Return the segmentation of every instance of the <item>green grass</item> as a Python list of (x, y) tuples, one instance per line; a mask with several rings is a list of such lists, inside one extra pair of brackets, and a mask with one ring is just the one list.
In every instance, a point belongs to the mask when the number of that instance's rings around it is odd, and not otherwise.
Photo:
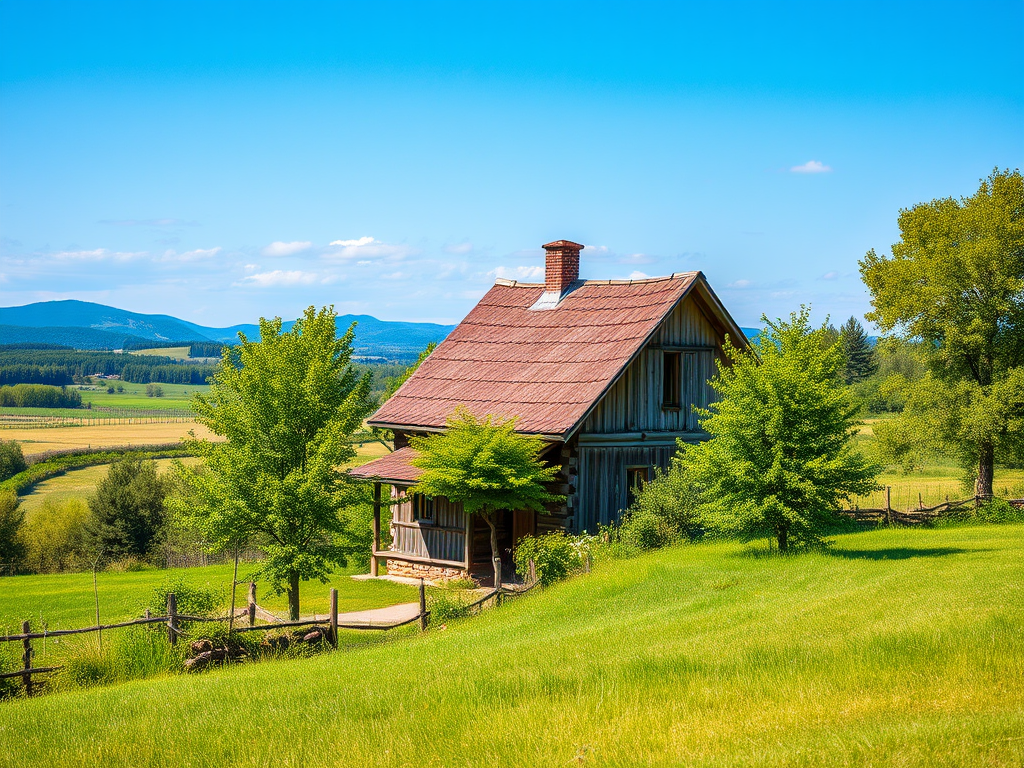
[(134, 350), (129, 353), (134, 355), (161, 356), (167, 357), (178, 360), (186, 360), (190, 358), (190, 346), (181, 346), (179, 347), (154, 348)]
[[(92, 573), (71, 573), (0, 577), (0, 634), (5, 629), (12, 629), (27, 618), (37, 626), (44, 619), (50, 629), (71, 628), (93, 625), (95, 618)], [(139, 617), (144, 609), (152, 602), (154, 588), (174, 578), (183, 578), (189, 583), (215, 590), (224, 596), (224, 606), (228, 605), (233, 566), (229, 564), (194, 568), (151, 570), (135, 572), (100, 572), (97, 577), (101, 617), (104, 623)], [(300, 588), (302, 614), (327, 613), (329, 609), (329, 589), (334, 586), (339, 592), (339, 612), (352, 611), (383, 607), (418, 599), (415, 587), (383, 581), (356, 581), (349, 577), (355, 570), (337, 572), (326, 586), (317, 581), (303, 582)], [(257, 582), (257, 601), (262, 607), (287, 616), (287, 600), (284, 595), (274, 596), (267, 584)], [(239, 580), (246, 580), (255, 565), (242, 563), (239, 567)], [(238, 589), (238, 604), (245, 604), (248, 587), (241, 585)]]
[(105, 385), (98, 385), (100, 390), (82, 389), (83, 404), (92, 402), (94, 408), (100, 406), (113, 408), (168, 409), (178, 409), (187, 408), (194, 393), (204, 393), (209, 391), (209, 385), (196, 385), (156, 383), (163, 391), (163, 397), (147, 397), (146, 392), (146, 385), (122, 382), (112, 382), (115, 386), (119, 384), (125, 388), (125, 392), (121, 393), (108, 394)]
[(779, 557), (731, 543), (676, 547), (627, 561), (600, 562), (593, 572), (423, 637), (301, 660), (245, 665), (198, 676), (162, 678), (1, 704), (0, 751), (9, 765), (144, 766), (187, 765), (506, 766), (821, 766), (1020, 766), (1024, 755), (1024, 546), (1024, 525), (940, 530), (881, 530), (837, 537), (833, 552)]

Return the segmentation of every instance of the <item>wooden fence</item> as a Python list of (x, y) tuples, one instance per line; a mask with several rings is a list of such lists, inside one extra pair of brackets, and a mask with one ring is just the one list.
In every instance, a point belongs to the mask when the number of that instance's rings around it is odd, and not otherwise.
[[(22, 669), (0, 674), (0, 678), (21, 678), (26, 695), (32, 695), (36, 686), (32, 678), (62, 669), (62, 665), (39, 667), (33, 667), (34, 650), (31, 641), (96, 632), (102, 644), (102, 631), (137, 626), (161, 624), (166, 625), (168, 644), (175, 645), (184, 633), (181, 627), (182, 622), (227, 622), (229, 634), (241, 632), (262, 631), (310, 626), (325, 626), (327, 631), (325, 638), (333, 648), (337, 648), (339, 630), (369, 630), (386, 631), (418, 622), (421, 631), (428, 629), (430, 613), (426, 606), (425, 585), (421, 578), (419, 586), (419, 611), (412, 618), (389, 624), (346, 623), (339, 622), (337, 589), (330, 589), (330, 611), (327, 617), (285, 622), (256, 604), (254, 583), (250, 583), (248, 605), (226, 616), (210, 617), (187, 615), (178, 612), (175, 593), (168, 593), (166, 615), (152, 617), (148, 609), (144, 617), (128, 621), (75, 629), (32, 631), (30, 621), (23, 621), (21, 634), (0, 636), (0, 642), (22, 642)], [(529, 591), (539, 583), (535, 579), (527, 588), (515, 590), (500, 585), (466, 606), (466, 610), (479, 609), (489, 600), (499, 603), (506, 597), (515, 597)], [(241, 626), (234, 626), (236, 618), (246, 622)], [(269, 622), (258, 625), (257, 617)]]
[[(924, 506), (920, 492), (917, 508), (901, 511), (893, 508), (891, 502), (891, 486), (885, 486), (885, 506), (881, 508), (863, 508), (856, 506), (850, 509), (840, 510), (840, 513), (866, 524), (892, 524), (913, 526), (930, 523), (943, 514), (970, 506), (976, 507), (990, 499), (977, 496), (961, 500), (951, 500), (947, 497), (945, 501), (930, 507)], [(1013, 506), (1024, 510), (1024, 498), (1020, 499), (1004, 499)]]

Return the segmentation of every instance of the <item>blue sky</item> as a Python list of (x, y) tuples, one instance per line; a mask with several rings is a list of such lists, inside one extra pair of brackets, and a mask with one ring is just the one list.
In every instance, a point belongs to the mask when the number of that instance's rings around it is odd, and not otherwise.
[(1019, 2), (621, 3), (57, 3), (0, 1), (0, 305), (73, 297), (220, 326), (263, 316), (295, 317), (310, 303), (390, 319), (456, 322), (499, 276), (535, 278), (544, 263), (540, 244), (562, 237), (584, 243), (582, 276), (613, 279), (701, 269), (741, 324), (788, 313), (804, 302), (839, 321), (869, 309), (856, 263), (871, 246), (885, 252), (898, 237), (898, 208), (937, 197), (969, 195), (994, 167), (1020, 167), (1024, 156), (1024, 4)]

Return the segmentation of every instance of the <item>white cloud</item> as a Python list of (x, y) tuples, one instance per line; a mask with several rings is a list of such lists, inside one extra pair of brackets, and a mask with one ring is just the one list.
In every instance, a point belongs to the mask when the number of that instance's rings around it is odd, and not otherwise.
[(739, 279), (728, 284), (726, 288), (741, 289), (745, 289), (750, 287), (753, 285), (753, 281), (746, 279)]
[(382, 274), (380, 275), (380, 279), (387, 280), (400, 280), (409, 276), (407, 274), (400, 271), (395, 271), (397, 272)]
[(306, 241), (283, 242), (279, 241), (275, 241), (263, 249), (262, 253), (267, 256), (275, 257), (288, 256), (307, 250), (313, 246), (312, 242)]
[(608, 246), (600, 245), (584, 245), (584, 252), (588, 255), (592, 255), (596, 254), (601, 255), (607, 255), (611, 252)]
[(839, 272), (835, 271), (831, 271), (822, 275), (819, 279), (824, 280), (834, 280), (839, 278), (840, 276)]
[(469, 241), (453, 245), (446, 245), (443, 250), (454, 255), (461, 255), (469, 253), (473, 248), (473, 244)]
[(801, 165), (791, 167), (790, 169), (791, 173), (812, 174), (831, 172), (832, 168), (816, 160), (811, 160)]
[(180, 253), (170, 249), (164, 252), (161, 261), (180, 262), (189, 262), (198, 261), (215, 257), (222, 250), (221, 246), (208, 249), (197, 249)]
[(366, 236), (357, 239), (347, 240), (337, 240), (330, 243), (331, 246), (351, 247), (361, 247), (378, 242), (372, 237)]
[(526, 266), (508, 267), (500, 266), (486, 274), (498, 278), (518, 280), (544, 279), (545, 273), (544, 267), (538, 266)]
[(326, 251), (322, 254), (323, 258), (346, 260), (353, 259), (398, 262), (415, 253), (415, 250), (407, 246), (384, 243), (372, 237), (362, 237), (355, 240), (337, 240), (330, 243), (332, 249)]
[(372, 264), (373, 262), (369, 260), (361, 260), (356, 262), (357, 265), (362, 266), (367, 266)]
[(278, 287), (300, 285), (308, 285), (317, 281), (317, 274), (301, 271), (294, 271), (274, 270), (269, 272), (259, 273), (244, 277), (238, 284), (243, 285), (253, 285), (259, 287)]
[(625, 256), (621, 256), (617, 259), (618, 263), (635, 265), (640, 264), (649, 264), (654, 263), (658, 259), (649, 255), (642, 253), (634, 253)]
[(629, 276), (629, 280), (635, 280), (646, 279), (650, 277), (649, 275), (640, 271), (634, 270)]
[(113, 252), (102, 248), (97, 249), (76, 251), (64, 251), (53, 254), (52, 258), (63, 261), (112, 261), (123, 262), (132, 260), (146, 255), (146, 252)]
[(254, 264), (246, 264), (245, 266), (244, 264), (244, 269), (248, 271), (252, 271), (260, 268), (260, 265)]

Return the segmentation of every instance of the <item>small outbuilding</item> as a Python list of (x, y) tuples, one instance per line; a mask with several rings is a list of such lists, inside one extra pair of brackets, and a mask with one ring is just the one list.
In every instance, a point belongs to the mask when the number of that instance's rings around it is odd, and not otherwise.
[[(375, 482), (375, 529), (372, 573), (383, 560), (391, 574), (441, 579), (491, 570), (488, 524), (445, 499), (429, 498), (407, 492), (419, 477), (408, 437), (442, 431), (450, 414), (461, 405), (477, 416), (516, 417), (516, 431), (541, 436), (549, 445), (542, 458), (560, 468), (560, 481), (553, 491), (567, 499), (539, 514), (529, 510), (506, 510), (498, 515), (498, 538), (503, 560), (511, 570), (511, 550), (521, 537), (560, 529), (578, 534), (617, 521), (629, 504), (632, 490), (650, 478), (655, 467), (667, 468), (678, 439), (693, 442), (705, 439), (692, 406), (706, 407), (715, 396), (708, 382), (715, 375), (726, 337), (736, 346), (746, 347), (747, 339), (699, 271), (638, 280), (580, 280), (580, 244), (562, 240), (547, 244), (544, 284), (499, 279), (467, 316), (367, 423), (395, 432), (395, 452), (350, 471), (350, 475)], [(380, 545), (381, 485), (392, 487), (391, 546), (383, 551)]]

